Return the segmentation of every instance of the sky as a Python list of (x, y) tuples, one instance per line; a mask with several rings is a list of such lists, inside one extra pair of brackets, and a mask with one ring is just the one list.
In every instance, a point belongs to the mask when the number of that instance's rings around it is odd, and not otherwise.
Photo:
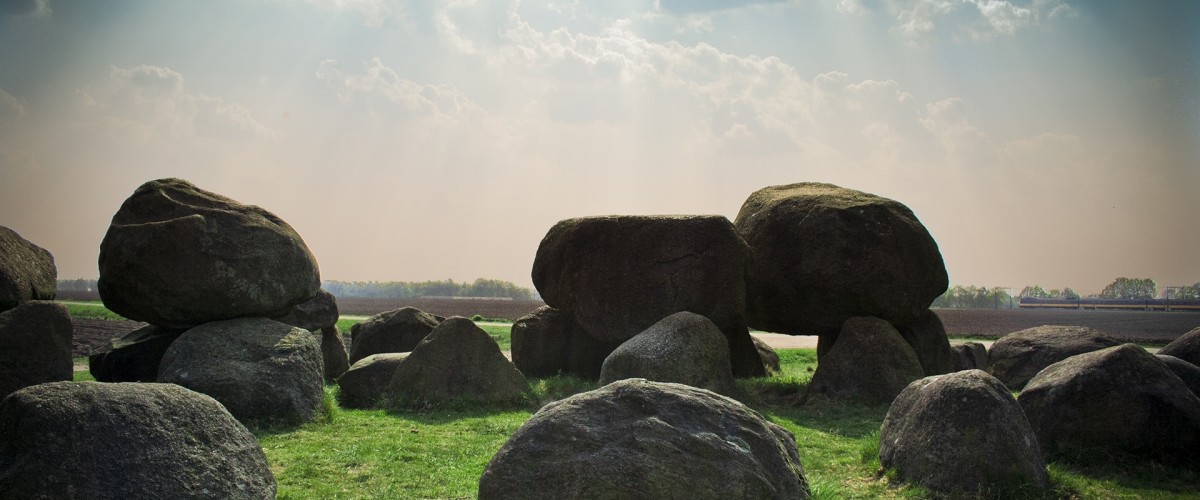
[(733, 219), (747, 195), (762, 187), (806, 181), (828, 182), (898, 200), (910, 207), (938, 241), (952, 284), (1020, 288), (1028, 285), (1096, 292), (1119, 276), (1154, 278), (1162, 287), (1200, 281), (1200, 2), (1076, 0), (477, 1), (299, 0), (124, 1), (4, 0), (0, 4), (0, 222), (54, 253), (60, 278), (96, 278), (99, 243), (120, 203), (145, 181), (171, 176), (275, 213), (297, 229), (318, 260), (323, 279), (397, 281), (496, 278), (531, 287), (530, 271), (539, 241), (556, 221), (573, 217), (616, 214), (718, 214)]

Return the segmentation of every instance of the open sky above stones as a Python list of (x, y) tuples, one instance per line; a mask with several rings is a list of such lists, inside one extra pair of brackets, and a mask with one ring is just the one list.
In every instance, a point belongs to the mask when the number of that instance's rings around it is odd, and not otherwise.
[(910, 206), (939, 242), (953, 283), (1017, 287), (1033, 284), (1095, 292), (1117, 276), (1152, 277), (1162, 286), (1200, 281), (1200, 164), (1200, 3), (1049, 0), (542, 1), (216, 0), (203, 2), (16, 0), (0, 3), (0, 222), (55, 253), (61, 278), (96, 277), (98, 245), (120, 202), (145, 180), (171, 176), (277, 213), (300, 232), (320, 262), (323, 278), (346, 280), (505, 279), (527, 286), (535, 249), (547, 229), (560, 218), (605, 214), (735, 214), (748, 194), (761, 186), (819, 180), (892, 197)]

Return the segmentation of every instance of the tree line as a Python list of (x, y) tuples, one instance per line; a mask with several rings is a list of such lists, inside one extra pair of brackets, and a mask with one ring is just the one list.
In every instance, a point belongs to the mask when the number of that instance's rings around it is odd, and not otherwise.
[(321, 287), (337, 297), (372, 298), (386, 298), (403, 299), (436, 296), (437, 297), (476, 297), (509, 298), (516, 300), (531, 300), (533, 294), (530, 289), (518, 286), (508, 281), (479, 278), (472, 283), (453, 281), (455, 280), (411, 282), (390, 281), (384, 282), (374, 281), (364, 282), (360, 281), (350, 282), (326, 280)]
[[(940, 308), (999, 308), (1016, 307), (1017, 299), (1028, 298), (1075, 300), (1086, 299), (1113, 299), (1142, 300), (1160, 297), (1159, 287), (1153, 279), (1120, 277), (1105, 287), (1101, 292), (1085, 296), (1069, 287), (1048, 290), (1038, 285), (1027, 286), (1014, 296), (1009, 294), (1007, 289), (956, 285), (934, 300), (931, 307)], [(1200, 300), (1200, 282), (1191, 285), (1172, 287), (1167, 287), (1161, 291), (1161, 298), (1173, 300)]]

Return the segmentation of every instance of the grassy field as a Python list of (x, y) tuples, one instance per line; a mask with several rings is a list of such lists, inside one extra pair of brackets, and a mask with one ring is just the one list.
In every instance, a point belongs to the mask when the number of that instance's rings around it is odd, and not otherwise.
[[(334, 409), (328, 421), (289, 430), (260, 430), (256, 433), (270, 461), (279, 485), (279, 498), (474, 498), (479, 476), (495, 451), (537, 410), (532, 406), (520, 408), (491, 408), (398, 412)], [(880, 470), (878, 459), (879, 429), (887, 409), (836, 405), (822, 402), (801, 402), (816, 365), (814, 349), (780, 349), (782, 372), (774, 377), (739, 381), (743, 401), (795, 435), (804, 469), (816, 498), (922, 498), (928, 496), (923, 490), (894, 480), (894, 475)], [(1183, 466), (1145, 462), (1114, 461), (1109, 457), (1098, 457), (1085, 463), (1050, 462), (1049, 467), (1056, 498), (1198, 498), (1200, 472)], [(593, 383), (567, 377), (532, 380), (540, 404), (595, 388)], [(506, 350), (509, 344), (509, 325), (484, 323), (480, 325)], [(104, 314), (107, 310), (98, 304), (74, 306), (72, 314)], [(356, 320), (341, 320), (339, 325), (345, 333)], [(86, 370), (75, 373), (77, 380), (91, 379)], [(330, 397), (336, 396), (336, 386), (326, 387)]]

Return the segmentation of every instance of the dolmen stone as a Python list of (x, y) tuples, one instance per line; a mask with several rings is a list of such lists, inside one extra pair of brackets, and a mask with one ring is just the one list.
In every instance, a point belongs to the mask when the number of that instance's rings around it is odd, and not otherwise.
[(399, 403), (454, 403), (465, 402), (488, 403), (507, 403), (520, 401), (529, 389), (529, 384), (520, 371), (503, 355), (495, 341), (472, 321), (462, 317), (451, 317), (440, 323), (396, 368), (388, 387), (387, 397)]
[(155, 382), (157, 378), (162, 357), (173, 342), (187, 330), (148, 325), (120, 337), (110, 340), (109, 344), (89, 356), (89, 370), (97, 382)]
[(951, 498), (1037, 497), (1049, 489), (1049, 478), (1037, 439), (1020, 406), (1000, 381), (980, 370), (973, 369), (949, 374), (926, 377), (910, 384), (891, 404), (880, 431), (880, 462), (883, 467), (896, 470), (903, 480), (918, 484), (936, 495)]
[(319, 332), (325, 382), (329, 383), (335, 381), (349, 369), (348, 353), (339, 330), (336, 325), (322, 328)]
[(56, 297), (57, 285), (57, 272), (53, 256), (48, 251), (25, 239), (8, 227), (0, 226), (0, 311), (9, 310), (23, 303), (36, 300), (52, 300)]
[(1046, 455), (1061, 455), (1067, 458), (1093, 456), (1103, 457), (1126, 456), (1163, 461), (1200, 462), (1200, 400), (1159, 358), (1134, 344), (1126, 344), (1070, 357), (1042, 369), (1025, 387), (1018, 399)]
[(309, 331), (264, 318), (238, 318), (230, 320), (206, 323), (188, 330), (172, 343), (161, 360), (158, 382), (174, 383), (213, 397), (227, 408), (232, 415), (246, 425), (294, 424), (314, 420), (323, 414), (323, 374), (321, 353), (315, 337)]
[(722, 332), (706, 317), (690, 312), (680, 312), (668, 316), (622, 344), (607, 357), (602, 366), (600, 384), (604, 385), (621, 379), (638, 378), (654, 381), (678, 383), (708, 390), (729, 396), (735, 395), (736, 388), (731, 369), (728, 345)]
[[(597, 365), (617, 346), (671, 314), (687, 311), (706, 316), (726, 335), (735, 376), (762, 376), (764, 370), (750, 339), (745, 317), (745, 278), (748, 249), (727, 219), (720, 216), (607, 216), (569, 219), (557, 222), (538, 245), (531, 278), (547, 305), (566, 313), (577, 328), (568, 329), (569, 334), (585, 334), (598, 346), (611, 346), (609, 351), (595, 352)], [(553, 357), (566, 358), (562, 352)]]
[(325, 328), (332, 327), (337, 324), (339, 314), (336, 299), (331, 293), (322, 289), (309, 299), (292, 306), (283, 314), (273, 318), (276, 321), (308, 330), (312, 332), (317, 332)]
[(287, 313), (289, 308), (313, 297), (320, 287), (319, 269), (313, 255), (293, 228), (272, 213), (199, 188), (182, 179), (159, 179), (142, 184), (116, 212), (100, 246), (98, 291), (107, 308), (127, 318), (156, 325), (181, 328), (237, 317), (271, 317)]
[(1188, 362), (1194, 365), (1200, 366), (1200, 326), (1177, 338), (1159, 350), (1159, 354), (1163, 354), (1170, 355)]
[(751, 194), (742, 206), (733, 224), (750, 247), (751, 261), (746, 300), (749, 326), (760, 330), (797, 335), (823, 335), (837, 332), (848, 318), (864, 316), (879, 317), (894, 325), (908, 325), (917, 321), (948, 286), (948, 277), (937, 243), (909, 208), (895, 200), (819, 182), (765, 187)]
[(809, 397), (820, 396), (833, 401), (871, 406), (888, 405), (912, 382), (925, 376), (919, 361), (912, 349), (893, 326), (883, 319), (870, 317), (855, 317), (847, 320), (840, 330), (836, 342), (820, 360), (809, 386)]
[(780, 358), (777, 352), (769, 345), (759, 337), (752, 335), (752, 340), (759, 355), (763, 362), (766, 371), (768, 375), (775, 374), (781, 372)]
[(1177, 376), (1181, 379), (1190, 390), (1200, 398), (1200, 367), (1187, 362), (1173, 356), (1161, 354), (1155, 355)]
[(67, 309), (60, 304), (49, 301), (30, 301), (0, 313), (0, 399), (21, 388), (49, 382), (73, 380), (72, 342), (73, 326)]
[(252, 434), (212, 398), (173, 384), (69, 382), (56, 382), (30, 387), (12, 394), (0, 404), (0, 498), (47, 499), (76, 498), (131, 499), (135, 498), (274, 499), (276, 492), (276, 482), (263, 451)]
[(531, 377), (548, 377), (563, 373), (594, 380), (599, 378), (604, 359), (620, 345), (622, 341), (600, 341), (583, 332), (576, 324), (569, 313), (549, 306), (543, 306), (516, 320), (510, 331), (512, 360), (521, 372)]
[(342, 407), (360, 409), (384, 407), (382, 400), (389, 384), (395, 373), (396, 369), (404, 359), (408, 357), (409, 353), (383, 353), (370, 355), (356, 362), (337, 379), (339, 387), (338, 402)]
[(442, 322), (433, 315), (411, 307), (402, 308), (377, 314), (351, 327), (351, 344), (348, 363), (353, 364), (369, 355), (383, 353), (410, 352)]
[(952, 369), (953, 372), (976, 369), (987, 371), (988, 367), (988, 354), (987, 349), (982, 343), (976, 342), (967, 342), (950, 345), (954, 354)]
[(943, 374), (953, 372), (954, 355), (941, 319), (932, 310), (924, 309), (913, 322), (906, 325), (897, 326), (897, 329), (906, 342), (911, 346), (919, 361), (926, 376)]
[(1007, 334), (994, 342), (988, 352), (989, 372), (1014, 391), (1019, 390), (1041, 370), (1054, 363), (1076, 355), (1116, 346), (1121, 343), (1089, 327), (1044, 325)]
[(644, 498), (724, 498), (799, 499), (811, 497), (793, 435), (740, 403), (707, 390), (679, 384), (626, 379), (546, 405), (512, 435), (488, 463), (479, 481), (479, 499)]

